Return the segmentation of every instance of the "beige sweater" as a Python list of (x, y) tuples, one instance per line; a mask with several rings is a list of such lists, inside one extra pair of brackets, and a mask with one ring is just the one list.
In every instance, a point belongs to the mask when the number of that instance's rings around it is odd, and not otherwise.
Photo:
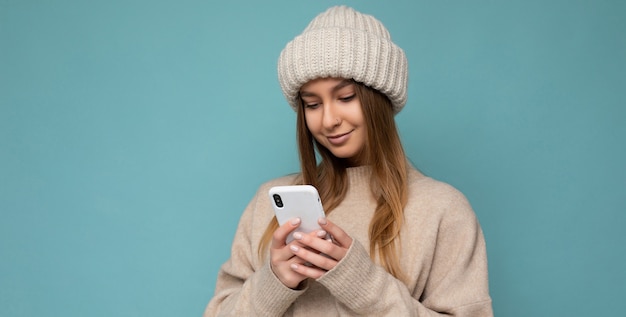
[(370, 167), (348, 168), (350, 188), (345, 200), (328, 215), (329, 219), (345, 230), (354, 240), (345, 258), (333, 269), (317, 280), (310, 280), (305, 290), (293, 290), (283, 285), (269, 268), (269, 255), (261, 263), (257, 250), (262, 235), (273, 215), (268, 190), (271, 186), (293, 184), (294, 176), (283, 177), (263, 184), (242, 215), (233, 243), (231, 257), (220, 269), (214, 296), (207, 306), (204, 316), (440, 316), (493, 316), (488, 286), (487, 261), (485, 243), (481, 229), (472, 209), (463, 195), (451, 186), (424, 176), (414, 168), (409, 171), (409, 200), (405, 210), (406, 224), (402, 227), (400, 261), (403, 272), (410, 278), (408, 284), (402, 283), (369, 258), (368, 226), (376, 205), (369, 189)]

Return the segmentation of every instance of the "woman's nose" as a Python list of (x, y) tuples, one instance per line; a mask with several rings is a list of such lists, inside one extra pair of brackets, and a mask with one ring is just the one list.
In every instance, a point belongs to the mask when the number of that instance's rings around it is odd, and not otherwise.
[(341, 118), (332, 104), (325, 104), (324, 107), (323, 120), (323, 124), (325, 128), (330, 129), (335, 127), (341, 124)]

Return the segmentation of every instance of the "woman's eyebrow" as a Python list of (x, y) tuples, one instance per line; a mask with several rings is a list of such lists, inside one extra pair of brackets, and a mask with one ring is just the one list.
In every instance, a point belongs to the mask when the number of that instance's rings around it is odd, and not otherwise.
[(345, 79), (334, 87), (333, 87), (332, 91), (335, 92), (347, 86), (354, 84), (353, 80), (347, 79)]
[(300, 91), (300, 96), (303, 97), (315, 97), (316, 95), (316, 94), (309, 92), (304, 91)]
[[(347, 86), (354, 84), (354, 81), (350, 79), (347, 79), (343, 80), (332, 88), (332, 93), (336, 92), (341, 89)], [(303, 97), (313, 97), (317, 96), (317, 95), (311, 92), (304, 91), (300, 91), (300, 96)]]

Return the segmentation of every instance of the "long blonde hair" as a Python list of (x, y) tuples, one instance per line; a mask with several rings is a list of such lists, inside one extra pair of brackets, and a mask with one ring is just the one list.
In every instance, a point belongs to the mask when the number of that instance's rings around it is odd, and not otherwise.
[[(371, 260), (377, 260), (391, 274), (401, 280), (405, 279), (400, 267), (398, 249), (401, 228), (404, 222), (404, 210), (408, 197), (407, 161), (396, 127), (391, 103), (385, 95), (365, 85), (355, 82), (355, 94), (361, 103), (367, 131), (367, 141), (364, 153), (372, 170), (370, 188), (377, 202), (377, 206), (369, 227), (370, 253)], [(310, 184), (318, 189), (326, 214), (338, 206), (345, 197), (348, 190), (348, 183), (345, 160), (336, 157), (327, 149), (318, 143), (307, 128), (302, 100), (298, 97), (297, 124), (297, 139), (300, 157), (301, 173), (297, 180), (297, 184)], [(279, 226), (274, 216), (263, 235), (258, 250), (261, 258), (263, 258), (270, 243), (274, 232)], [(318, 165), (315, 153), (316, 149), (322, 159)]]

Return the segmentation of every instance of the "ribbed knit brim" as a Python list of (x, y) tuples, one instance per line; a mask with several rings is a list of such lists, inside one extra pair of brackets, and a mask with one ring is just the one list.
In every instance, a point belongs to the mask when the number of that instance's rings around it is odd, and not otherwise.
[(283, 93), (292, 108), (296, 111), (298, 94), (300, 87), (312, 79), (332, 77), (353, 79), (385, 94), (392, 102), (395, 114), (399, 112), (406, 103), (407, 95), (408, 65), (404, 51), (392, 42), (389, 33), (382, 23), (370, 15), (366, 15), (345, 6), (337, 6), (329, 9), (312, 20), (303, 33), (287, 44), (280, 55), (278, 63), (278, 77)]

